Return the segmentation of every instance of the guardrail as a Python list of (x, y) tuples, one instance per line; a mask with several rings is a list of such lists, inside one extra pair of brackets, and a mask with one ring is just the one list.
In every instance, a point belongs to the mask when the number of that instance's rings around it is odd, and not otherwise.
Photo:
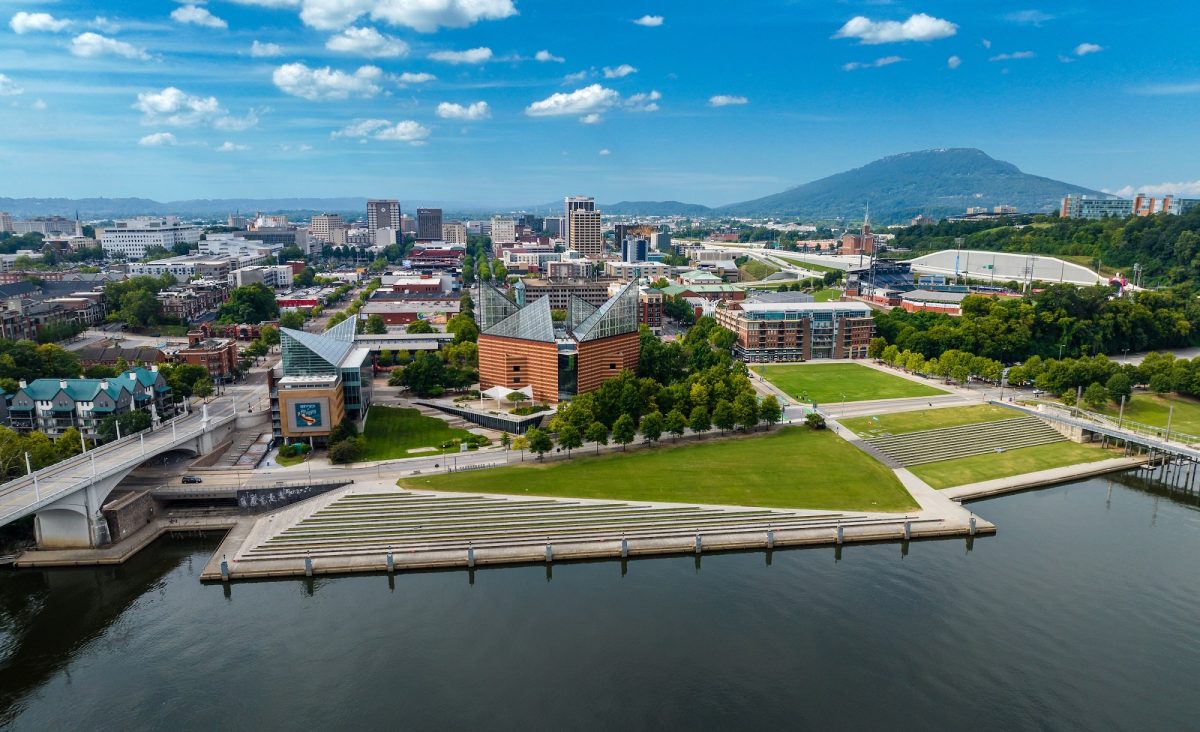
[[(1044, 400), (1024, 400), (1028, 403), (1032, 403), (1050, 411), (1060, 413), (1064, 416), (1093, 422), (1136, 435), (1166, 440), (1167, 428), (1163, 426), (1152, 425), (1121, 417), (1115, 418), (1109, 415)], [(1177, 442), (1188, 446), (1200, 444), (1200, 436), (1172, 429), (1169, 435), (1172, 439), (1168, 442)]]

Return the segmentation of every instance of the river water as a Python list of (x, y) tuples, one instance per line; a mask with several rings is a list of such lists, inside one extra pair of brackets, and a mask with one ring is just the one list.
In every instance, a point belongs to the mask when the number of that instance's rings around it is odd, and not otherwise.
[(899, 543), (827, 548), (634, 560), (556, 565), (423, 573), (252, 583), (201, 585), (196, 578), (217, 541), (165, 539), (122, 568), (0, 573), (0, 726), (21, 730), (250, 729), (490, 729), (805, 728), (1171, 730), (1200, 728), (1200, 508), (1150, 493), (1120, 475), (975, 503), (976, 512), (999, 525), (997, 537), (912, 543), (905, 556)]

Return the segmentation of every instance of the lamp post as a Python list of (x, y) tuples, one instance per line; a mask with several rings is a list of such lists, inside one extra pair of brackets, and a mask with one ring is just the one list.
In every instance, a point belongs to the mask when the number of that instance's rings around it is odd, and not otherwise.
[(1129, 363), (1128, 358), (1128, 354), (1129, 350), (1130, 349), (1127, 348), (1123, 349), (1124, 359), (1124, 363), (1128, 364)]

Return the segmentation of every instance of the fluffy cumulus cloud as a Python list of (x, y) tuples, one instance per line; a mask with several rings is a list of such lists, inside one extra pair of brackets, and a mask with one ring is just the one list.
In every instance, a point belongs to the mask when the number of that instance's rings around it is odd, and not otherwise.
[(432, 74), (423, 72), (403, 72), (396, 77), (396, 81), (402, 86), (427, 83), (436, 80), (436, 76)]
[(992, 62), (997, 62), (1013, 60), (1022, 60), (1036, 58), (1036, 53), (1032, 51), (1017, 51), (1019, 52), (1003, 53), (992, 57), (988, 60)]
[(1097, 44), (1084, 42), (1084, 43), (1078, 44), (1074, 50), (1075, 56), (1083, 56), (1094, 53), (1097, 53), (1103, 50), (1103, 47)]
[(129, 59), (148, 60), (150, 56), (147, 52), (128, 43), (91, 32), (85, 32), (74, 37), (69, 46), (70, 53), (76, 56), (84, 58), (95, 58), (108, 55), (121, 57)]
[(624, 106), (631, 111), (638, 112), (651, 112), (658, 111), (659, 107), (657, 103), (662, 97), (661, 93), (656, 90), (653, 90), (647, 93), (639, 93), (632, 95), (625, 100)]
[(24, 89), (9, 77), (0, 73), (0, 96), (16, 96), (24, 93)]
[(580, 117), (580, 122), (584, 124), (593, 125), (600, 123), (603, 119), (601, 114), (597, 113), (590, 113)]
[(228, 22), (212, 14), (207, 8), (193, 4), (187, 4), (176, 9), (169, 15), (173, 20), (182, 24), (188, 24), (217, 29), (223, 29), (228, 27)]
[(856, 16), (845, 23), (833, 37), (858, 39), (861, 43), (870, 45), (914, 41), (931, 41), (953, 36), (957, 31), (957, 25), (949, 21), (933, 17), (923, 13), (913, 15), (903, 22), (891, 20), (876, 21), (864, 16)]
[(169, 132), (159, 132), (147, 135), (143, 137), (138, 141), (138, 145), (151, 147), (175, 145), (177, 142), (175, 135)]
[(604, 67), (603, 74), (605, 78), (611, 79), (622, 78), (637, 73), (637, 69), (631, 65), (627, 64), (622, 64), (615, 67)]
[(371, 27), (351, 27), (332, 37), (326, 43), (326, 48), (334, 51), (353, 54), (371, 58), (394, 58), (408, 55), (409, 47), (407, 43), (397, 38), (383, 34)]
[(357, 120), (341, 130), (332, 133), (331, 137), (335, 139), (341, 138), (356, 139), (360, 141), (372, 140), (406, 142), (412, 145), (423, 145), (431, 133), (430, 129), (412, 120), (404, 120), (394, 124), (387, 119), (365, 119)]
[(597, 153), (601, 156), (608, 156), (612, 153), (609, 149), (605, 148), (602, 149)]
[(422, 32), (434, 32), (440, 27), (463, 28), (484, 20), (499, 20), (518, 14), (513, 0), (234, 0), (242, 4), (281, 9), (286, 8), (299, 9), (300, 18), (306, 25), (323, 30), (336, 30), (351, 24), (365, 15), (377, 22), (406, 27)]
[(22, 11), (13, 15), (9, 24), (11, 29), (18, 34), (23, 34), (31, 32), (56, 32), (64, 30), (70, 25), (70, 21), (54, 18), (51, 14), (41, 12), (33, 13)]
[(1191, 198), (1200, 197), (1200, 179), (1191, 181), (1170, 182), (1137, 186), (1127, 186), (1115, 191), (1104, 191), (1126, 198), (1132, 197), (1140, 193), (1157, 197), (1168, 196), (1187, 197)]
[(948, 68), (952, 70), (957, 68), (961, 65), (962, 61), (960, 57), (956, 55), (951, 55), (947, 60), (947, 64)]
[(486, 119), (491, 116), (490, 108), (487, 102), (479, 101), (465, 106), (460, 104), (444, 102), (438, 104), (436, 110), (437, 116), (446, 119), (464, 120), (471, 121)]
[(383, 71), (375, 66), (362, 66), (353, 73), (349, 73), (327, 67), (311, 68), (302, 63), (291, 63), (280, 66), (273, 72), (272, 79), (275, 85), (282, 91), (291, 95), (310, 100), (341, 100), (353, 97), (373, 97), (381, 91), (379, 84), (383, 77)]
[(493, 53), (491, 49), (486, 47), (479, 47), (462, 51), (437, 51), (429, 54), (429, 58), (433, 60), (451, 64), (478, 64), (487, 62), (493, 57)]
[(539, 62), (548, 62), (563, 63), (565, 62), (565, 58), (552, 54), (549, 50), (538, 50), (535, 55), (535, 60)]
[(207, 125), (223, 131), (239, 131), (251, 128), (259, 122), (256, 112), (252, 109), (243, 118), (230, 115), (213, 96), (203, 97), (192, 95), (172, 86), (159, 91), (139, 93), (133, 108), (143, 113), (142, 124), (184, 127)]
[(849, 71), (871, 68), (877, 68), (894, 64), (906, 60), (899, 56), (885, 56), (869, 62), (850, 62), (843, 65), (843, 71)]
[(579, 116), (584, 123), (593, 124), (600, 121), (602, 113), (620, 102), (620, 94), (614, 90), (604, 87), (599, 84), (592, 85), (569, 92), (559, 92), (539, 101), (535, 101), (526, 107), (525, 114), (532, 117)]
[(737, 95), (715, 95), (709, 98), (709, 105), (715, 107), (720, 107), (734, 105), (744, 105), (748, 103), (748, 97)]
[(257, 58), (263, 58), (276, 57), (283, 54), (283, 49), (279, 44), (273, 43), (266, 43), (255, 40), (252, 44), (250, 50), (250, 56)]
[(664, 20), (663, 16), (649, 15), (645, 15), (632, 21), (635, 24), (645, 27), (658, 27), (663, 25)]

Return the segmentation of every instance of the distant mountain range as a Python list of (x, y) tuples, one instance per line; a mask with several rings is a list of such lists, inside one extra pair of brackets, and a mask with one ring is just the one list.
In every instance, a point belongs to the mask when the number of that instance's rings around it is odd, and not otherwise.
[[(860, 219), (867, 204), (873, 221), (880, 223), (903, 222), (921, 213), (935, 218), (964, 213), (968, 207), (1015, 206), (1021, 213), (1054, 211), (1066, 193), (1102, 197), (1105, 193), (1023, 172), (1014, 165), (993, 158), (974, 148), (949, 148), (899, 154), (758, 199), (716, 207), (673, 201), (627, 201), (597, 206), (605, 213), (629, 216), (769, 216), (805, 220)], [(105, 219), (143, 214), (217, 217), (232, 212), (364, 212), (366, 198), (200, 199), (162, 203), (144, 198), (0, 198), (0, 209), (19, 217), (50, 215), (73, 216), (77, 210), (84, 219)], [(464, 203), (403, 201), (406, 213), (420, 206), (442, 207), (449, 214), (485, 214), (500, 209)], [(561, 201), (523, 208), (533, 213), (562, 213)]]

